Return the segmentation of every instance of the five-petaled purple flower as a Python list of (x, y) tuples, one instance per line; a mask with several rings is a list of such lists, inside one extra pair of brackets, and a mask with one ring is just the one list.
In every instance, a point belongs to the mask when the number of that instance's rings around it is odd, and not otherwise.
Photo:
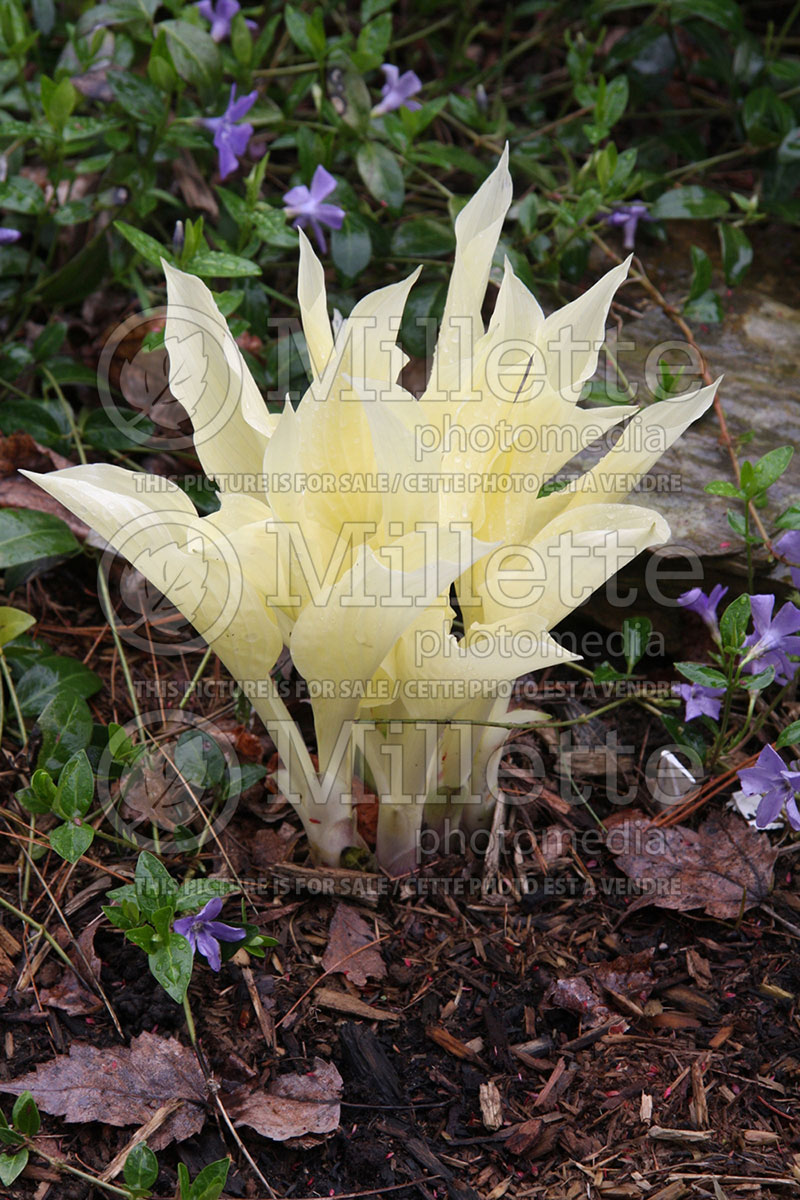
[(22, 235), (18, 230), (8, 227), (0, 227), (0, 245), (4, 245), (13, 243), (19, 240)]
[[(230, 36), (233, 17), (240, 11), (240, 3), (236, 0), (197, 0), (196, 6), (200, 14), (211, 23), (210, 33), (213, 40), (219, 42)], [(257, 28), (256, 22), (248, 19), (245, 24), (253, 31)]]
[(634, 201), (629, 204), (617, 206), (605, 219), (608, 224), (614, 227), (623, 227), (623, 244), (625, 249), (633, 250), (638, 223), (642, 220), (647, 221), (655, 220), (649, 215), (646, 205), (640, 201)]
[(173, 924), (174, 931), (187, 939), (193, 951), (198, 951), (205, 956), (212, 970), (219, 971), (221, 964), (219, 941), (232, 942), (241, 940), (246, 937), (246, 931), (241, 928), (236, 928), (216, 920), (224, 903), (221, 897), (214, 897), (196, 914), (178, 919)]
[(717, 608), (722, 598), (726, 595), (728, 588), (718, 584), (713, 587), (708, 596), (699, 588), (693, 588), (679, 596), (677, 601), (680, 606), (699, 615), (711, 632), (715, 640), (719, 641), (719, 631), (717, 617)]
[(404, 106), (410, 110), (416, 110), (422, 108), (420, 103), (409, 98), (421, 90), (422, 84), (415, 72), (409, 70), (400, 75), (399, 68), (388, 63), (381, 66), (386, 80), (381, 90), (382, 100), (372, 109), (372, 116), (380, 116)]
[(719, 718), (724, 688), (714, 688), (694, 683), (672, 684), (672, 692), (680, 697), (685, 703), (685, 720), (689, 721), (704, 714), (714, 720)]
[(774, 547), (792, 564), (789, 568), (792, 581), (794, 587), (800, 589), (800, 530), (790, 530), (785, 533), (774, 543)]
[(774, 821), (785, 805), (786, 815), (793, 828), (800, 829), (800, 812), (797, 801), (797, 794), (800, 790), (800, 762), (793, 762), (789, 768), (772, 746), (767, 745), (761, 752), (754, 766), (740, 770), (738, 776), (745, 794), (762, 796), (756, 815), (756, 826), (763, 829)]
[(771, 665), (775, 668), (775, 681), (785, 685), (794, 675), (797, 665), (790, 662), (788, 655), (800, 655), (800, 636), (795, 636), (800, 630), (800, 609), (790, 602), (785, 603), (778, 614), (773, 619), (772, 614), (775, 602), (775, 595), (765, 594), (751, 596), (751, 608), (754, 632), (747, 637), (744, 646), (749, 650), (743, 661), (744, 668), (751, 673), (759, 673)]
[(284, 195), (283, 201), (286, 206), (287, 216), (295, 218), (292, 225), (296, 228), (310, 224), (321, 252), (325, 254), (327, 247), (322, 225), (334, 230), (340, 230), (346, 214), (343, 208), (323, 201), (334, 191), (337, 185), (336, 180), (321, 164), (315, 169), (310, 188), (304, 185), (295, 186)]
[(252, 124), (246, 122), (239, 124), (255, 103), (258, 95), (256, 90), (236, 100), (236, 84), (232, 84), (227, 110), (219, 117), (202, 119), (202, 124), (214, 133), (214, 144), (218, 151), (220, 176), (223, 180), (238, 168), (238, 158), (244, 154), (254, 130)]

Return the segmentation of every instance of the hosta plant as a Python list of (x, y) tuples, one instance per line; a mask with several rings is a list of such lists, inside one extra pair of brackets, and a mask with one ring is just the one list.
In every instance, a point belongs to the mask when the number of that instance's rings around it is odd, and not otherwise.
[[(456, 255), (428, 384), (417, 400), (398, 381), (406, 359), (396, 341), (404, 306), (418, 273), (364, 297), (335, 332), (329, 317), (322, 266), (301, 231), (298, 295), (312, 378), (298, 406), (270, 414), (207, 288), (197, 279), (167, 266), (170, 388), (192, 418), (197, 456), (220, 493), (220, 510), (203, 518), (176, 484), (109, 465), (87, 465), (30, 477), (98, 531), (188, 617), (246, 691), (277, 743), (282, 791), (296, 804), (315, 860), (336, 865), (344, 848), (360, 844), (351, 807), (354, 771), (380, 796), (376, 856), (394, 874), (413, 868), (421, 822), (486, 824), (497, 794), (497, 766), (507, 724), (536, 716), (507, 710), (510, 685), (519, 675), (571, 657), (547, 632), (641, 549), (665, 541), (669, 528), (655, 510), (622, 501), (645, 472), (713, 399), (713, 387), (643, 408), (581, 408), (581, 390), (596, 368), (611, 298), (627, 274), (627, 263), (613, 269), (577, 300), (547, 317), (506, 261), (487, 328), (481, 318), (490, 270), (512, 193), (506, 155), (456, 220)], [(307, 683), (314, 712), (317, 767), (270, 674), (284, 646)], [(581, 450), (624, 421), (620, 438), (595, 466), (561, 487), (554, 480)]]

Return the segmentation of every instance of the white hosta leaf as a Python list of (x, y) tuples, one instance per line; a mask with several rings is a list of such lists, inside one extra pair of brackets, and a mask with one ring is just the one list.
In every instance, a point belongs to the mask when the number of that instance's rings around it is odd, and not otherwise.
[[(238, 348), (206, 285), (200, 280), (164, 263), (168, 300), (165, 341), (170, 360), (170, 388), (190, 416), (195, 434), (195, 448), (207, 476), (216, 480), (221, 491), (242, 491), (246, 486), (243, 476), (260, 477), (267, 443), (275, 425), (275, 418), (269, 413)], [(249, 490), (261, 491), (251, 483)]]

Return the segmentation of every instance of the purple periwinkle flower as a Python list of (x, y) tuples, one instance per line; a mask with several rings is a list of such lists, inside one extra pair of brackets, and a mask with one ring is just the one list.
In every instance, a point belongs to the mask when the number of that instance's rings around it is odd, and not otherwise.
[(417, 110), (422, 107), (420, 103), (409, 98), (421, 90), (422, 84), (415, 72), (408, 70), (401, 75), (398, 67), (387, 63), (382, 65), (382, 70), (386, 81), (382, 87), (381, 92), (382, 100), (372, 109), (372, 116), (380, 116), (404, 106), (410, 110)]
[(9, 227), (0, 227), (0, 245), (4, 245), (13, 243), (19, 240), (22, 236), (20, 231)]
[(685, 703), (685, 720), (690, 721), (704, 714), (714, 720), (719, 718), (722, 700), (725, 693), (725, 688), (714, 688), (694, 683), (672, 684), (672, 692), (680, 697)]
[(608, 224), (614, 227), (623, 227), (623, 244), (625, 249), (633, 251), (638, 224), (641, 220), (650, 221), (654, 219), (649, 215), (646, 205), (640, 201), (634, 201), (629, 204), (618, 205), (605, 219)]
[(678, 604), (682, 607), (699, 615), (711, 632), (715, 640), (719, 640), (719, 631), (717, 617), (717, 608), (722, 598), (726, 595), (728, 588), (721, 585), (715, 585), (708, 596), (698, 587), (691, 589), (678, 597)]
[(346, 214), (343, 208), (323, 201), (334, 191), (337, 185), (336, 180), (321, 164), (315, 169), (310, 188), (304, 185), (294, 186), (283, 196), (283, 201), (286, 206), (287, 216), (295, 218), (292, 225), (296, 228), (310, 224), (321, 252), (325, 254), (327, 247), (322, 225), (334, 230), (340, 230)]
[(219, 941), (232, 942), (239, 941), (246, 937), (245, 929), (230, 926), (216, 920), (224, 903), (221, 897), (214, 897), (196, 914), (180, 918), (173, 923), (174, 931), (186, 938), (194, 952), (199, 951), (207, 960), (212, 970), (219, 971), (221, 965)]
[[(219, 42), (230, 36), (232, 20), (240, 10), (240, 3), (236, 0), (198, 0), (196, 6), (200, 14), (211, 23), (210, 33), (213, 40)], [(252, 30), (257, 29), (256, 22), (247, 19), (246, 24)]]
[(772, 746), (767, 745), (761, 752), (754, 766), (740, 770), (738, 776), (745, 795), (757, 795), (762, 797), (756, 815), (756, 826), (763, 829), (774, 821), (785, 806), (787, 819), (793, 828), (800, 830), (800, 812), (797, 801), (797, 794), (800, 790), (800, 761), (795, 761), (788, 767)]
[(236, 84), (232, 84), (227, 110), (219, 117), (202, 119), (202, 124), (214, 133), (213, 142), (218, 151), (220, 176), (223, 180), (238, 168), (238, 158), (244, 154), (254, 130), (251, 123), (239, 123), (255, 104), (258, 94), (256, 90), (236, 100)]
[(790, 602), (785, 603), (774, 619), (772, 615), (775, 602), (775, 595), (764, 594), (751, 596), (751, 612), (755, 632), (746, 637), (744, 645), (748, 650), (742, 664), (748, 672), (759, 673), (771, 665), (775, 668), (775, 680), (782, 685), (788, 683), (793, 676), (797, 665), (790, 662), (788, 655), (800, 655), (800, 636), (795, 636), (800, 630), (800, 609)]
[(774, 544), (775, 549), (781, 553), (790, 563), (789, 570), (794, 587), (800, 589), (800, 530), (790, 530), (783, 534)]

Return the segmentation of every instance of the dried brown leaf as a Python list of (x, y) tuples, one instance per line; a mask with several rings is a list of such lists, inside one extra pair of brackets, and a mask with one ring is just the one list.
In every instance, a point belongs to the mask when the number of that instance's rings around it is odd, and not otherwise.
[(183, 1100), (182, 1107), (170, 1124), (168, 1140), (185, 1138), (200, 1131), (204, 1122), (205, 1082), (193, 1051), (172, 1037), (160, 1037), (145, 1031), (127, 1047), (98, 1048), (81, 1042), (72, 1043), (69, 1054), (38, 1065), (34, 1071), (14, 1081), (0, 1081), (0, 1091), (18, 1095), (27, 1089), (31, 1091), (38, 1106), (47, 1113), (64, 1117), (68, 1122), (83, 1123), (96, 1120), (116, 1126), (145, 1124), (168, 1099)]
[(375, 935), (367, 923), (352, 906), (341, 902), (335, 910), (329, 929), (329, 942), (322, 960), (323, 969), (344, 975), (358, 987), (364, 987), (369, 978), (380, 979), (386, 977), (386, 967), (376, 946), (360, 949), (375, 941)]
[(102, 1008), (102, 1002), (85, 987), (72, 970), (67, 969), (60, 980), (52, 987), (40, 989), (40, 999), (43, 1004), (60, 1010), (70, 1015), (79, 1016), (91, 1014)]
[(735, 918), (742, 911), (760, 904), (770, 892), (777, 853), (767, 834), (759, 834), (734, 814), (712, 815), (697, 831), (682, 826), (655, 828), (644, 818), (627, 818), (609, 831), (608, 845), (620, 869), (639, 884), (644, 894), (643, 902), (680, 911), (701, 908), (711, 915), (723, 919)]
[(236, 1126), (247, 1125), (263, 1136), (280, 1142), (310, 1134), (326, 1134), (337, 1130), (340, 1119), (340, 1097), (343, 1081), (336, 1067), (319, 1059), (314, 1059), (314, 1071), (305, 1075), (293, 1074), (278, 1078), (271, 1084), (268, 1092), (247, 1092), (240, 1090), (226, 1100), (226, 1107)]

